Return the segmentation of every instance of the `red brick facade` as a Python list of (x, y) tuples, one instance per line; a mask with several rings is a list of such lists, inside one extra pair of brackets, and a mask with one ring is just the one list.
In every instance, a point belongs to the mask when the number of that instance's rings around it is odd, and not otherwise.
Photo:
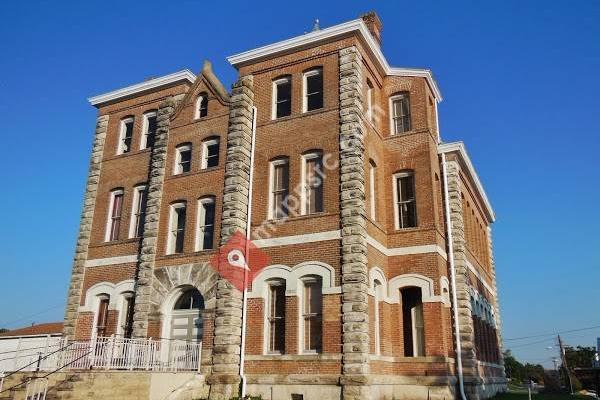
[[(250, 389), (265, 394), (265, 386), (298, 385), (296, 376), (324, 376), (318, 385), (340, 386), (344, 341), (342, 299), (343, 267), (341, 259), (340, 220), (340, 170), (325, 166), (322, 212), (302, 216), (300, 204), (290, 203), (289, 217), (268, 230), (268, 236), (261, 229), (269, 217), (270, 161), (284, 157), (288, 160), (289, 193), (302, 186), (302, 155), (316, 151), (337, 165), (340, 156), (340, 49), (355, 47), (361, 56), (364, 115), (364, 201), (369, 284), (368, 302), (369, 328), (368, 337), (370, 385), (377, 386), (389, 379), (395, 392), (405, 386), (408, 393), (419, 393), (420, 387), (432, 387), (427, 398), (437, 398), (455, 393), (456, 362), (443, 182), (436, 113), (439, 96), (425, 73), (388, 73), (359, 34), (351, 32), (270, 56), (266, 55), (237, 65), (240, 76), (253, 76), (253, 99), (257, 112), (251, 227), (258, 245), (270, 258), (270, 267), (280, 266), (286, 275), (285, 334), (283, 355), (266, 352), (267, 329), (268, 280), (252, 282), (247, 308), (246, 357), (245, 371)], [(154, 168), (151, 164), (152, 149), (139, 150), (145, 112), (158, 109), (162, 101), (179, 95), (179, 103), (170, 117), (163, 184), (157, 224), (155, 271), (192, 265), (202, 269), (215, 253), (220, 239), (224, 196), (224, 187), (231, 100), (206, 66), (194, 82), (183, 79), (151, 90), (97, 104), (99, 115), (109, 117), (83, 281), (74, 338), (87, 339), (93, 334), (95, 303), (89, 290), (96, 285), (115, 288), (109, 296), (122, 296), (116, 288), (123, 282), (131, 282), (128, 291), (134, 291), (138, 258), (142, 248), (142, 238), (129, 238), (130, 219), (134, 213), (133, 192), (136, 185), (148, 183)], [(489, 231), (493, 219), (486, 210), (486, 199), (458, 156), (450, 155), (448, 160), (462, 165), (460, 174), (466, 255), (470, 268), (467, 279), (470, 289), (489, 313), (487, 318), (473, 311), (472, 334), (479, 373), (465, 377), (474, 387), (484, 382), (502, 384), (504, 375), (499, 344), (495, 275)], [(320, 351), (313, 354), (303, 351), (303, 278), (303, 268), (309, 276), (320, 275), (323, 282)], [(398, 229), (394, 175), (406, 171), (413, 173), (417, 226)], [(214, 249), (196, 251), (199, 199), (210, 196), (215, 199)], [(186, 202), (185, 236), (181, 254), (167, 254), (171, 207), (174, 202)], [(322, 67), (323, 107), (303, 113), (304, 71)], [(291, 116), (272, 119), (273, 81), (282, 76), (291, 76)], [(401, 92), (410, 98), (410, 130), (396, 134), (392, 133), (390, 98)], [(206, 363), (214, 346), (214, 289), (199, 289), (206, 303), (202, 337)], [(105, 241), (111, 191), (120, 187), (124, 192), (118, 241)], [(160, 304), (155, 304), (148, 321), (147, 337), (170, 337), (172, 333)], [(131, 115), (135, 119), (130, 153), (115, 155), (121, 131), (120, 120)], [(201, 169), (203, 141), (209, 138), (219, 138), (219, 162), (216, 167)], [(191, 171), (174, 175), (177, 145), (191, 144)], [(107, 334), (119, 334), (119, 317), (118, 300), (110, 303)], [(195, 118), (196, 101), (200, 93), (208, 93), (207, 117)], [(419, 288), (420, 299), (410, 299), (408, 288)], [(372, 391), (372, 398), (383, 398), (386, 389)], [(474, 399), (492, 394), (473, 389)], [(366, 89), (372, 87), (370, 116)], [(423, 351), (415, 342), (422, 331)], [(372, 189), (371, 167), (376, 165)], [(422, 315), (422, 327), (417, 321)]]

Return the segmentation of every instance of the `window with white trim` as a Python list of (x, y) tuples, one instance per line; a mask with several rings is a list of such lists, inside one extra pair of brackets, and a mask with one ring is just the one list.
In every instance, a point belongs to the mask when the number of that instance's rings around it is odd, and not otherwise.
[(107, 334), (108, 316), (110, 300), (110, 296), (104, 294), (99, 296), (99, 300), (97, 313), (96, 320), (96, 335), (99, 337), (105, 337)]
[(167, 254), (172, 254), (183, 253), (184, 247), (185, 228), (186, 220), (186, 202), (179, 202), (171, 205), (170, 210), (167, 245)]
[(301, 202), (302, 200), (302, 214), (304, 215), (323, 212), (323, 185), (324, 175), (322, 165), (322, 155), (319, 153), (310, 153), (302, 156), (302, 182), (303, 188)]
[(418, 357), (425, 356), (425, 339), (422, 295), (421, 288), (415, 287), (401, 288), (402, 308), (402, 312), (404, 340), (404, 357)]
[(134, 302), (134, 292), (124, 292), (123, 295), (123, 300), (122, 309), (120, 312), (122, 316), (122, 324), (120, 328), (124, 337), (127, 338), (131, 338), (133, 331), (133, 324)]
[(381, 334), (380, 311), (380, 303), (382, 300), (382, 284), (379, 280), (375, 280), (374, 283), (374, 331), (375, 336), (374, 340), (375, 346), (375, 354), (381, 354)]
[(400, 134), (411, 130), (410, 96), (408, 92), (403, 92), (390, 98), (390, 110), (391, 130), (392, 134)]
[(117, 148), (117, 155), (123, 154), (127, 153), (131, 151), (131, 147), (133, 134), (134, 124), (134, 117), (128, 117), (121, 120), (120, 125), (120, 133), (119, 140)]
[(393, 189), (394, 197), (395, 229), (401, 229), (415, 227), (417, 226), (417, 215), (414, 174), (411, 170), (393, 175), (393, 181), (394, 185)]
[(142, 137), (140, 143), (140, 150), (148, 148), (152, 148), (154, 145), (155, 138), (157, 126), (157, 111), (150, 111), (143, 114), (143, 124)]
[(268, 310), (267, 314), (268, 332), (268, 344), (267, 351), (270, 353), (274, 353), (283, 354), (285, 351), (285, 305), (286, 301), (285, 296), (286, 284), (284, 280), (275, 280), (269, 281), (268, 292)]
[(377, 165), (373, 160), (369, 160), (369, 192), (370, 214), (372, 221), (376, 221), (376, 193), (377, 171)]
[(272, 119), (275, 119), (291, 115), (291, 107), (292, 83), (291, 76), (286, 76), (273, 81), (272, 92)]
[(367, 102), (367, 110), (366, 114), (369, 121), (373, 122), (374, 118), (373, 111), (373, 95), (374, 89), (372, 84), (370, 80), (368, 78), (367, 80), (366, 100)]
[(191, 170), (192, 144), (187, 143), (177, 146), (176, 151), (174, 170), (174, 174), (176, 175), (188, 172)]
[(220, 142), (219, 137), (213, 137), (208, 139), (207, 139), (202, 142), (202, 150), (201, 169), (205, 169), (218, 166), (219, 162), (219, 146)]
[(196, 100), (195, 107), (195, 119), (200, 119), (198, 118), (206, 117), (208, 113), (208, 93), (204, 92), (203, 92), (198, 95), (198, 96)]
[(269, 200), (269, 211), (268, 215), (269, 219), (276, 219), (288, 217), (288, 205), (287, 205), (289, 190), (289, 163), (287, 158), (281, 158), (270, 162), (270, 180), (269, 189), (270, 193)]
[(303, 112), (306, 112), (318, 109), (323, 108), (324, 104), (323, 95), (323, 72), (322, 68), (316, 68), (303, 73)]
[(322, 282), (320, 277), (306, 277), (302, 279), (302, 312), (303, 334), (303, 352), (320, 352), (322, 349)]
[(211, 196), (209, 197), (205, 197), (198, 200), (197, 232), (196, 235), (196, 251), (212, 249), (214, 245), (215, 206), (215, 198)]
[(119, 239), (120, 228), (122, 216), (122, 209), (124, 193), (123, 189), (115, 189), (111, 191), (109, 200), (108, 215), (105, 238), (105, 241), (115, 241)]
[(144, 227), (145, 219), (147, 196), (147, 185), (139, 185), (134, 188), (130, 227), (129, 232), (129, 238), (135, 238), (142, 237)]

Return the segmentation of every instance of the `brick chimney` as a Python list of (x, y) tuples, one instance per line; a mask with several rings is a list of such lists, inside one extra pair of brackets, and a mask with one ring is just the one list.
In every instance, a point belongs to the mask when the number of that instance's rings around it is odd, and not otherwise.
[(371, 34), (378, 44), (381, 46), (381, 39), (382, 23), (379, 17), (374, 11), (369, 11), (371, 12), (366, 13), (361, 16)]

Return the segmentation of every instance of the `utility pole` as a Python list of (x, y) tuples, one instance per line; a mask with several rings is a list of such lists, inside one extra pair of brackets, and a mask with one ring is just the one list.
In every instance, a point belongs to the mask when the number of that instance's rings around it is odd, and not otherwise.
[(567, 362), (566, 357), (565, 351), (563, 345), (560, 335), (558, 335), (558, 340), (562, 362), (569, 382), (570, 389), (570, 393), (573, 394), (573, 388), (570, 373)]

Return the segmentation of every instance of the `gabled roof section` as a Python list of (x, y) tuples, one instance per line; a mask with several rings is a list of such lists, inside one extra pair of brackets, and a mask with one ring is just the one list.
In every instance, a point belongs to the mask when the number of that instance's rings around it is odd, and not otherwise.
[(171, 118), (174, 119), (185, 105), (189, 103), (191, 98), (196, 92), (197, 87), (204, 81), (208, 87), (213, 90), (216, 96), (223, 105), (230, 103), (230, 96), (221, 82), (212, 70), (212, 63), (205, 59), (202, 69), (198, 75), (192, 87), (187, 92), (185, 96), (176, 109)]
[(491, 222), (495, 222), (496, 217), (494, 211), (483, 187), (476, 171), (469, 157), (463, 142), (459, 141), (457, 142), (443, 143), (438, 145), (438, 154), (456, 154), (464, 166), (462, 171), (474, 186), (483, 203), (485, 212), (487, 217)]
[(160, 77), (151, 79), (146, 81), (113, 91), (88, 98), (91, 105), (96, 106), (109, 102), (139, 94), (165, 86), (171, 85), (180, 81), (187, 81), (192, 84), (196, 78), (194, 74), (187, 69), (185, 69), (174, 73)]
[(363, 19), (360, 18), (320, 30), (311, 32), (285, 40), (233, 55), (226, 58), (234, 67), (238, 68), (247, 64), (271, 57), (279, 53), (287, 53), (292, 51), (317, 45), (318, 44), (339, 37), (346, 36), (353, 33), (358, 33), (360, 38), (364, 41), (367, 47), (381, 67), (385, 74), (396, 76), (412, 76), (425, 78), (438, 102), (442, 101), (442, 95), (430, 69), (391, 67), (383, 54), (379, 45), (369, 31)]

